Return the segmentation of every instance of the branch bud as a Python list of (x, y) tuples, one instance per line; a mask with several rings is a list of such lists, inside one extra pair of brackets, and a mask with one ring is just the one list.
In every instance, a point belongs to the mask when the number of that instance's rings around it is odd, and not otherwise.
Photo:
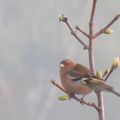
[(62, 14), (60, 14), (59, 17), (59, 22), (66, 22), (67, 21), (67, 17), (66, 17)]
[(120, 58), (118, 57), (114, 58), (113, 60), (111, 69), (115, 69), (120, 66)]
[(57, 98), (61, 101), (69, 100), (70, 98), (70, 96), (68, 95), (62, 95), (64, 96), (60, 96)]
[(105, 34), (112, 34), (114, 31), (111, 29), (106, 29), (102, 32)]
[(102, 78), (103, 78), (103, 75), (101, 71), (99, 70), (97, 70), (96, 75), (97, 77)]

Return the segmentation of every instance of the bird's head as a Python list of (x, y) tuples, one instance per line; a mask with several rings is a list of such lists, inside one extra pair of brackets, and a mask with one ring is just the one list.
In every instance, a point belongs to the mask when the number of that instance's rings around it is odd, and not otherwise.
[(74, 60), (70, 59), (65, 59), (61, 61), (60, 64), (60, 71), (63, 73), (65, 73), (72, 69), (76, 64), (76, 62)]

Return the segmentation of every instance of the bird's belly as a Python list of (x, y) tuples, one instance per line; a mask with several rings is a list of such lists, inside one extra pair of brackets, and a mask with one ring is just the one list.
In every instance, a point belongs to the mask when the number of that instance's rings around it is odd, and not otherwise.
[(80, 83), (76, 82), (75, 82), (71, 80), (63, 80), (62, 83), (64, 88), (68, 93), (72, 94), (76, 93), (74, 94), (80, 94), (84, 95), (89, 94), (92, 90), (88, 87), (87, 86), (82, 84), (79, 82)]

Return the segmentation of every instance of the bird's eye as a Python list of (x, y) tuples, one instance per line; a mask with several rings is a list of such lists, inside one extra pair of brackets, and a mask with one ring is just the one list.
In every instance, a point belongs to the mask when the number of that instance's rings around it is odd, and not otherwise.
[(65, 67), (64, 64), (60, 64), (60, 67), (63, 68)]

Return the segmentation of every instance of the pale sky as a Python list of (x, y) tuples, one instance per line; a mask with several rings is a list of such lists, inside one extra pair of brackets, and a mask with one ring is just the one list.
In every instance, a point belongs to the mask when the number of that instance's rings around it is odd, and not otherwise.
[[(58, 18), (59, 14), (63, 14), (68, 17), (70, 22), (73, 27), (77, 25), (84, 29), (84, 30), (88, 31), (88, 26), (91, 4), (92, 0), (43, 0), (0, 0), (0, 68), (0, 119), (3, 120), (74, 120), (90, 120), (88, 119), (94, 120), (98, 119), (97, 113), (94, 109), (84, 106), (73, 100), (62, 102), (57, 99), (58, 96), (65, 94), (50, 83), (50, 79), (55, 79), (59, 81), (59, 63), (62, 59), (69, 58), (73, 58), (78, 62), (87, 66), (89, 66), (88, 62), (87, 51), (84, 51), (78, 41), (74, 39), (67, 27), (63, 23), (59, 23)], [(94, 42), (95, 52), (95, 59), (96, 69), (103, 70), (111, 65), (112, 59), (120, 55), (120, 19), (111, 27), (114, 31), (112, 35), (102, 35)], [(120, 0), (98, 0), (97, 9), (94, 24), (95, 22), (95, 31), (97, 31), (109, 22), (115, 15), (120, 14)], [(112, 119), (120, 120), (120, 98), (112, 94), (108, 93), (104, 93), (105, 97), (105, 106), (106, 120), (114, 120)], [(108, 81), (108, 84), (114, 86), (116, 90), (120, 91), (120, 68), (115, 71)], [(85, 98), (89, 101), (96, 101), (95, 94), (93, 93)], [(87, 42), (86, 38), (80, 35), (83, 39)]]

